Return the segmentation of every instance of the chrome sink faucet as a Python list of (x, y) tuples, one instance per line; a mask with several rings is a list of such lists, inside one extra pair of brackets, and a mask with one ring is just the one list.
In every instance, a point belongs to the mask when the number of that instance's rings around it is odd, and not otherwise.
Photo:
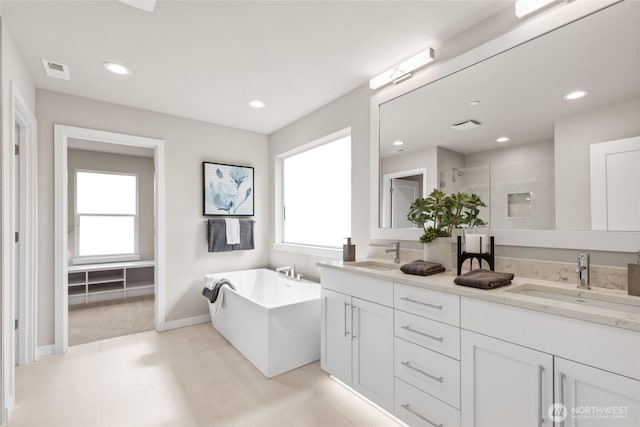
[(576, 273), (578, 273), (578, 282), (577, 289), (590, 289), (589, 272), (589, 254), (583, 253), (579, 253), (577, 261)]
[(400, 247), (400, 242), (398, 241), (393, 241), (392, 243), (391, 241), (392, 248), (390, 249), (386, 249), (386, 253), (394, 252), (394, 263), (400, 263), (399, 254), (400, 256), (400, 250), (399, 245)]

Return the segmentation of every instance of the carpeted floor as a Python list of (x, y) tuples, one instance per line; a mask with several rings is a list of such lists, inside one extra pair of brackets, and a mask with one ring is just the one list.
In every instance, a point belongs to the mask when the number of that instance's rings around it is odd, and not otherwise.
[(148, 295), (120, 300), (74, 305), (69, 306), (68, 316), (69, 330), (69, 342), (70, 346), (146, 331), (154, 329), (154, 295)]

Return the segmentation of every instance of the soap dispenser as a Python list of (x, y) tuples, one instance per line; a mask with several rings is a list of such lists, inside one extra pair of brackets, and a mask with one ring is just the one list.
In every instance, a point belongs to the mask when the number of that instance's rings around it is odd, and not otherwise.
[(343, 261), (350, 262), (351, 262), (355, 261), (356, 257), (356, 249), (355, 245), (351, 243), (351, 237), (346, 237), (347, 241), (345, 245), (343, 245)]
[(640, 296), (640, 251), (637, 252), (638, 258), (637, 263), (633, 264), (633, 263), (628, 264), (628, 294), (631, 295)]

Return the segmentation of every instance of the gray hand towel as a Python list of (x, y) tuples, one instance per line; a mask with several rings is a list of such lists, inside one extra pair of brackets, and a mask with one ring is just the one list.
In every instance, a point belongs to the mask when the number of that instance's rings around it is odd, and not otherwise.
[(446, 270), (442, 264), (429, 262), (422, 260), (416, 260), (404, 265), (400, 269), (403, 273), (408, 274), (425, 276), (430, 275), (441, 273)]
[(509, 285), (514, 277), (513, 273), (501, 273), (483, 269), (476, 270), (472, 270), (455, 278), (454, 283), (461, 286), (465, 286), (483, 289), (492, 289), (504, 286)]

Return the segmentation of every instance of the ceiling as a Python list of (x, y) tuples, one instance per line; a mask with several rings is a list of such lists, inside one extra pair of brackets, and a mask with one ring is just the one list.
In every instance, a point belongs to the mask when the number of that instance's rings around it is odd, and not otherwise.
[[(405, 153), (437, 146), (445, 147), (461, 153), (470, 153), (504, 147), (496, 142), (497, 137), (508, 136), (510, 145), (554, 140), (554, 124), (557, 119), (605, 106), (640, 98), (640, 2), (623, 2), (466, 69), (393, 100), (380, 107), (380, 153), (384, 158), (399, 147), (391, 145), (393, 141), (403, 140)], [(483, 125), (471, 130), (460, 131), (451, 129), (451, 125), (472, 119), (479, 121)], [(591, 93), (585, 98), (572, 101), (563, 100), (563, 96), (576, 89), (586, 89)], [(468, 105), (473, 100), (481, 101), (479, 106)]]
[[(154, 12), (150, 13), (127, 6), (115, 0), (89, 1), (54, 1), (2, 0), (3, 19), (12, 34), (38, 88), (61, 92), (269, 134), (367, 82), (371, 77), (429, 46), (437, 48), (453, 36), (512, 5), (512, 1), (280, 1), (158, 1)], [(44, 75), (41, 58), (70, 66), (71, 81), (48, 78)], [(124, 77), (105, 72), (101, 64), (107, 61), (120, 62), (133, 70), (132, 75)], [(260, 110), (249, 108), (248, 101), (261, 99), (267, 106)]]

